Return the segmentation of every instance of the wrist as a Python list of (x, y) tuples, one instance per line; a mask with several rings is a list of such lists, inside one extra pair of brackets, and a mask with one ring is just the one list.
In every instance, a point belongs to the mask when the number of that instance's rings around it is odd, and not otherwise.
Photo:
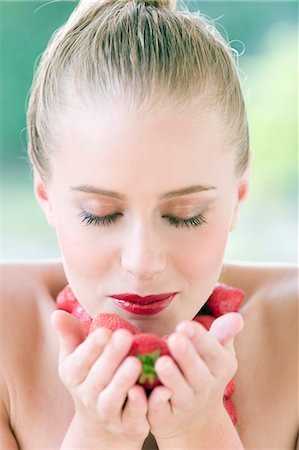
[(86, 449), (101, 450), (113, 450), (117, 449), (122, 450), (141, 450), (144, 440), (145, 439), (129, 439), (119, 434), (111, 433), (97, 425), (93, 425), (90, 421), (82, 420), (81, 418), (74, 416), (61, 445), (59, 450), (79, 450)]
[(237, 431), (230, 417), (224, 407), (218, 410), (218, 412), (213, 414), (212, 418), (206, 417), (205, 421), (198, 422), (189, 426), (178, 434), (166, 437), (161, 437), (155, 436), (159, 450), (168, 450), (173, 447), (177, 450), (199, 450), (197, 449), (214, 450), (216, 448), (224, 450), (244, 450), (243, 446)]

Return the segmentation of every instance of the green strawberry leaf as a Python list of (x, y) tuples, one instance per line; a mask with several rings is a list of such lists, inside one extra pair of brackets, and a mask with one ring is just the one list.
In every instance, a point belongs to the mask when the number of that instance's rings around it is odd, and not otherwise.
[(144, 354), (136, 353), (135, 356), (141, 361), (142, 365), (142, 373), (141, 373), (138, 381), (140, 384), (144, 384), (147, 380), (150, 384), (153, 384), (157, 378), (157, 376), (154, 367), (156, 361), (161, 353), (159, 349), (158, 349), (152, 353), (148, 354)]

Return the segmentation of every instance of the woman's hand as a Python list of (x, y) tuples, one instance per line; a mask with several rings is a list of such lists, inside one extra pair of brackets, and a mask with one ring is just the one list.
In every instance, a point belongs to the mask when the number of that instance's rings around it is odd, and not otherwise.
[(152, 392), (148, 400), (149, 404), (148, 418), (151, 432), (159, 443), (160, 439), (170, 439), (183, 435), (187, 436), (191, 431), (203, 429), (216, 417), (223, 415), (223, 398), (225, 387), (237, 370), (237, 362), (233, 347), (233, 338), (243, 329), (243, 320), (241, 315), (237, 313), (229, 313), (215, 320), (209, 332), (200, 324), (195, 321), (183, 321), (176, 328), (176, 332), (169, 336), (168, 345), (173, 358), (166, 356), (160, 357), (157, 361), (155, 367), (163, 386), (156, 387)]
[(86, 339), (80, 321), (65, 311), (58, 310), (52, 313), (52, 323), (60, 336), (59, 376), (73, 398), (75, 406), (75, 418), (76, 428), (81, 427), (93, 435), (93, 443), (104, 443), (115, 437), (131, 442), (136, 444), (136, 448), (141, 448), (142, 444), (149, 432), (149, 426), (147, 418), (147, 399), (143, 388), (135, 384), (141, 371), (141, 362), (136, 358), (131, 356), (126, 358), (132, 342), (133, 336), (128, 330), (118, 330), (113, 333), (109, 329), (101, 328), (91, 333)]

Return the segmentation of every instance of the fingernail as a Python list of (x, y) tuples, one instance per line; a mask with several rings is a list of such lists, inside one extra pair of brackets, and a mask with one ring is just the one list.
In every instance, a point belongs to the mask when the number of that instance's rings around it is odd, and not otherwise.
[(113, 337), (116, 348), (120, 349), (124, 349), (131, 341), (131, 336), (126, 333), (123, 332), (123, 330), (117, 330), (113, 333)]
[(188, 327), (188, 329), (186, 326), (185, 332), (187, 336), (191, 338), (194, 337), (195, 333), (194, 334), (194, 329), (192, 327)]
[(194, 337), (194, 330), (192, 324), (191, 324), (188, 322), (182, 322), (177, 326), (176, 331), (180, 332), (185, 334), (190, 338)]
[(108, 330), (104, 328), (100, 328), (94, 331), (94, 337), (97, 343), (101, 344), (108, 339), (109, 335), (110, 334)]
[(171, 374), (173, 370), (173, 366), (171, 362), (171, 361), (166, 358), (164, 360), (164, 358), (157, 361), (158, 366), (158, 370), (167, 375)]
[(133, 358), (131, 357), (127, 357), (123, 363), (123, 370), (131, 370), (135, 365), (136, 367), (136, 364)]

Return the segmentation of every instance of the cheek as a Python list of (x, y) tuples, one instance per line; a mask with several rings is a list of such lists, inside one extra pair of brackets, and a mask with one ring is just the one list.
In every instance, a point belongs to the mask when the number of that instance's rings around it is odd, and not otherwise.
[(105, 232), (103, 233), (95, 227), (92, 228), (80, 225), (79, 227), (74, 227), (66, 230), (65, 228), (58, 225), (56, 229), (58, 241), (65, 264), (72, 273), (81, 278), (90, 279), (98, 276), (106, 271), (114, 256), (113, 249), (113, 241)]
[(211, 227), (207, 227), (205, 231), (203, 229), (199, 231), (197, 236), (190, 237), (177, 249), (176, 270), (185, 279), (185, 292), (182, 318), (189, 319), (194, 317), (210, 296), (219, 278), (222, 266), (225, 249), (228, 236), (228, 232), (227, 228)]
[(179, 272), (184, 274), (187, 279), (190, 283), (203, 283), (204, 281), (213, 280), (218, 277), (220, 272), (224, 255), (228, 234), (227, 227), (218, 227), (208, 226), (196, 231), (193, 235), (187, 236), (177, 247), (176, 267)]

